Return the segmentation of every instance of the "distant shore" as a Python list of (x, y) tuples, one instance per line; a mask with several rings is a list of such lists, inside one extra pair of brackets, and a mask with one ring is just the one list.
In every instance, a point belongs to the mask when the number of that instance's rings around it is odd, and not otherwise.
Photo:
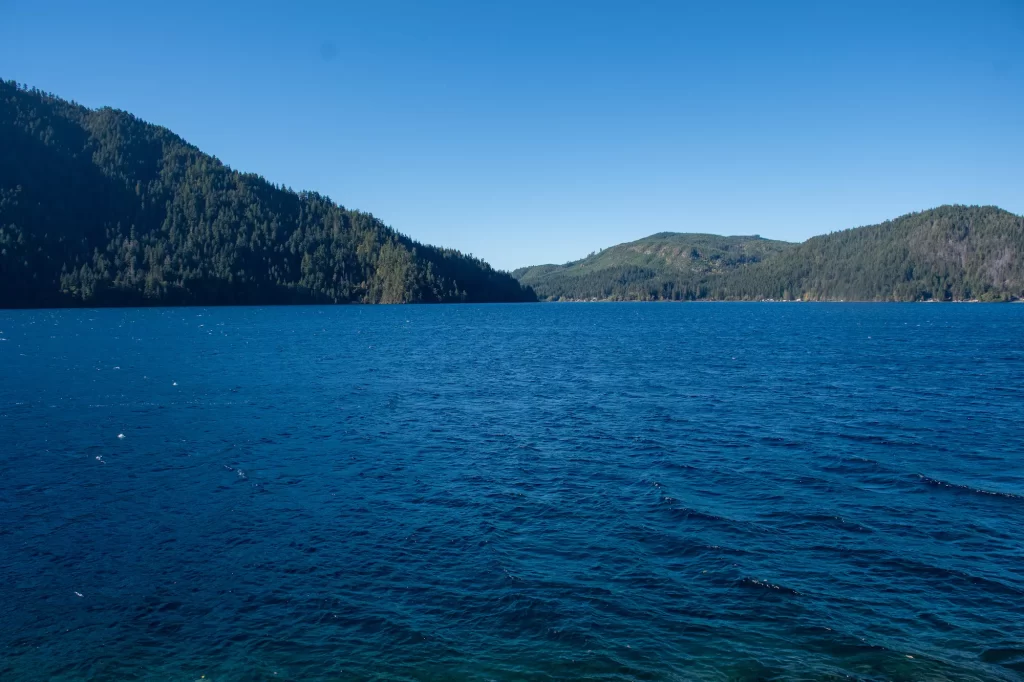
[(1009, 303), (1024, 303), (1024, 299), (1019, 299), (983, 301), (978, 299), (958, 300), (859, 300), (837, 299), (755, 299), (751, 300), (739, 299), (690, 299), (686, 300), (658, 299), (643, 300), (635, 299), (569, 299), (541, 300), (540, 303), (930, 303), (943, 304), (986, 303), (1000, 304)]

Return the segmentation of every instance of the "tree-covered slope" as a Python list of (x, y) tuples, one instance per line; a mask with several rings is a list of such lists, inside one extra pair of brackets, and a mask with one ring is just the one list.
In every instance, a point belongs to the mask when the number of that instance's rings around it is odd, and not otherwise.
[(911, 214), (877, 225), (850, 229), (815, 237), (778, 257), (713, 283), (723, 296), (737, 298), (801, 298), (807, 300), (990, 300), (1010, 300), (1024, 298), (1024, 218), (995, 207), (963, 206), (946, 206)]
[(707, 234), (660, 233), (637, 241), (610, 247), (581, 260), (561, 265), (542, 265), (516, 270), (513, 274), (544, 298), (582, 300), (590, 299), (615, 300), (683, 300), (708, 297), (707, 283), (711, 278), (762, 261), (775, 255), (796, 248), (794, 244), (751, 236), (726, 237)]
[[(995, 207), (944, 206), (882, 223), (818, 236), (798, 245), (753, 238), (679, 234), (662, 234), (612, 248), (566, 266), (541, 266), (517, 270), (514, 274), (545, 299), (679, 300), (742, 300), (778, 299), (886, 301), (941, 300), (1011, 300), (1024, 298), (1024, 218)], [(694, 245), (699, 239), (719, 250), (694, 246), (688, 264), (686, 250), (673, 249), (669, 244)], [(743, 250), (725, 251), (728, 244), (739, 244)], [(713, 254), (706, 263), (703, 254)]]
[(257, 175), (236, 172), (162, 127), (151, 125), (127, 113), (106, 108), (94, 110), (0, 80), (0, 306), (183, 304), (260, 304), (316, 302), (359, 302), (534, 301), (534, 294), (509, 275), (458, 251), (419, 244), (365, 213), (348, 210), (313, 192), (298, 193), (273, 185)]

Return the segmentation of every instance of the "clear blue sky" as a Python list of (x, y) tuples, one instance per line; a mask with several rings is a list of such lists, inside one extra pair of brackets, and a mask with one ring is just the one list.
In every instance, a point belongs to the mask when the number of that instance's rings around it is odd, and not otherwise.
[(1024, 214), (1024, 1), (747, 3), (711, 2), (385, 2), (74, 2), (43, 0), (0, 0), (0, 76), (28, 83), (91, 106), (112, 105), (168, 127), (232, 166), (298, 189), (316, 189), (348, 207), (370, 211), (392, 226), (422, 241), (460, 248), (503, 268), (576, 259), (593, 250), (661, 231), (699, 231), (801, 240), (818, 233), (869, 223), (945, 203), (991, 203)]

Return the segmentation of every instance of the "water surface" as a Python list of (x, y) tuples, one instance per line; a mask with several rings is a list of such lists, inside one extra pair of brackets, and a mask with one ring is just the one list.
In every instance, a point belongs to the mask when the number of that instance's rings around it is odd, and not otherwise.
[(351, 679), (432, 680), (1019, 679), (1024, 673), (1024, 306), (801, 304), (553, 304), (547, 305), (0, 311), (0, 676), (4, 679)]

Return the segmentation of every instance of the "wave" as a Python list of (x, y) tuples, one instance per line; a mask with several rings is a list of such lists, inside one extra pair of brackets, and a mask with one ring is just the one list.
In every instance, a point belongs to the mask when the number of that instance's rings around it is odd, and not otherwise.
[(870, 435), (850, 433), (838, 433), (837, 436), (843, 439), (866, 444), (893, 447), (920, 448), (925, 445), (919, 442), (894, 439), (889, 437), (874, 435)]
[(751, 523), (688, 507), (683, 505), (675, 498), (666, 495), (661, 497), (661, 502), (667, 506), (670, 517), (678, 521), (699, 521), (704, 523), (724, 526), (737, 531), (750, 532), (753, 527)]
[(983, 662), (995, 664), (1020, 672), (1024, 673), (1024, 648), (1012, 645), (1005, 647), (996, 647), (987, 649), (982, 652), (979, 657)]
[(919, 479), (924, 483), (932, 487), (970, 494), (1017, 500), (1024, 500), (1024, 495), (1020, 494), (1003, 491), (995, 491), (977, 488), (967, 485), (955, 483), (929, 477), (922, 474), (918, 474)]
[(954, 588), (958, 589), (979, 587), (990, 593), (996, 593), (1010, 596), (1017, 600), (1024, 592), (1024, 588), (996, 578), (969, 572), (957, 567), (940, 565), (925, 557), (917, 558), (898, 554), (892, 551), (872, 548), (866, 549), (820, 545), (811, 547), (812, 550), (830, 553), (840, 552), (846, 560), (862, 568), (869, 568), (873, 571), (890, 572), (898, 577), (901, 582), (909, 579), (923, 581), (931, 586), (942, 585), (944, 591), (948, 593)]
[(781, 437), (763, 437), (759, 439), (761, 444), (771, 447), (794, 448), (801, 448), (806, 447), (806, 443), (801, 441), (788, 439)]
[(744, 577), (736, 582), (738, 586), (757, 589), (762, 589), (776, 592), (792, 596), (802, 596), (798, 590), (769, 582), (769, 581), (746, 577)]
[(812, 513), (805, 516), (806, 521), (815, 524), (831, 525), (844, 530), (860, 533), (875, 533), (873, 529), (856, 522), (847, 520), (843, 516), (835, 514), (819, 513)]

